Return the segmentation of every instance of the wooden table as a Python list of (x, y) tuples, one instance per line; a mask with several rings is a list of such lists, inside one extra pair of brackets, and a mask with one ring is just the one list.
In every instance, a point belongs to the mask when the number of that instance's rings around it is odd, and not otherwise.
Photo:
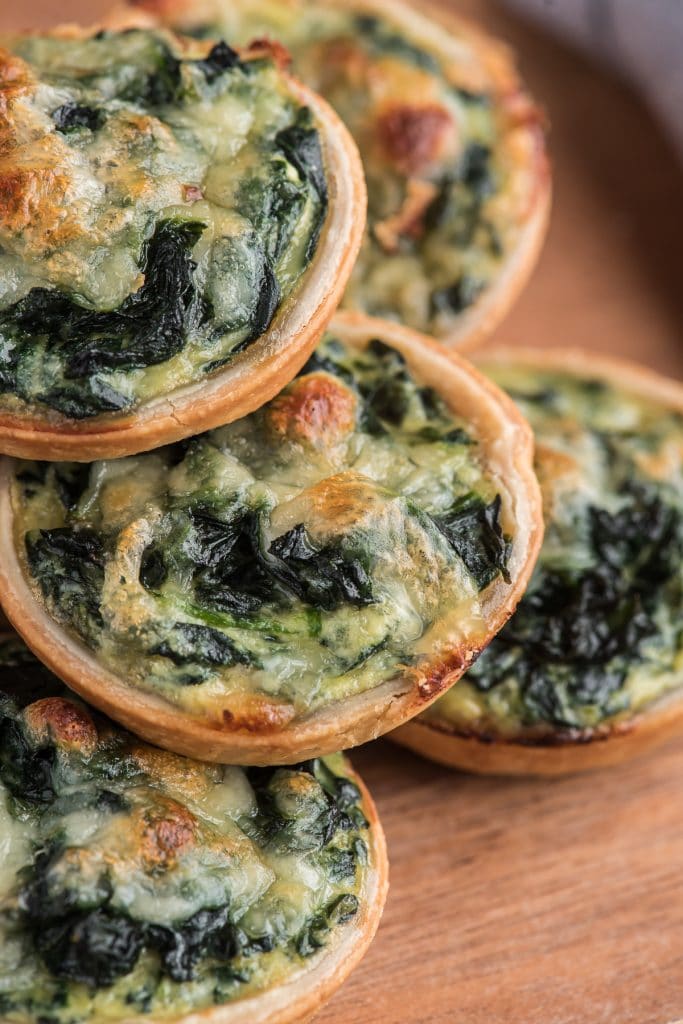
[[(321, 1024), (668, 1024), (683, 1015), (683, 739), (629, 766), (594, 776), (551, 782), (485, 780), (449, 773), (384, 742), (360, 750), (354, 758), (375, 795), (387, 834), (392, 864), (391, 891), (381, 930), (365, 961), (317, 1021)], [(476, 16), (518, 48), (527, 81), (546, 106), (551, 120), (556, 189), (555, 210), (548, 242), (531, 285), (500, 332), (500, 339), (547, 345), (575, 344), (624, 353), (683, 377), (683, 197), (683, 179), (674, 155), (643, 109), (623, 87), (599, 75), (584, 62), (484, 0), (468, 0), (453, 6)], [(0, 29), (81, 17), (93, 20), (105, 5), (97, 0), (29, 0), (23, 5), (1, 0)]]

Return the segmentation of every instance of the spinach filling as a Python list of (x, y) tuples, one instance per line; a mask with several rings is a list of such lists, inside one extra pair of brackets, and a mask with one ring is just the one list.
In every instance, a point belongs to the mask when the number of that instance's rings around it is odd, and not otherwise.
[[(454, 601), (469, 600), (476, 616), (480, 594), (498, 578), (508, 583), (512, 541), (503, 528), (501, 499), (480, 463), (476, 442), (437, 393), (416, 379), (402, 356), (377, 338), (358, 351), (332, 338), (325, 340), (283, 395), (242, 421), (131, 461), (100, 463), (91, 471), (68, 464), (22, 464), (16, 481), (27, 510), (46, 499), (59, 512), (52, 526), (40, 511), (22, 537), (28, 569), (51, 611), (118, 672), (123, 660), (134, 679), (145, 665), (144, 683), (188, 705), (201, 700), (203, 684), (221, 682), (227, 697), (237, 692), (274, 694), (301, 712), (380, 683), (414, 660), (412, 641), (444, 616)], [(307, 450), (309, 395), (314, 411), (329, 395), (347, 415), (339, 445)], [(273, 424), (296, 431), (304, 424), (303, 439), (273, 433)], [(144, 539), (132, 560), (128, 555), (139, 528)], [(289, 402), (304, 402), (282, 422), (281, 403), (289, 410)], [(123, 511), (110, 522), (108, 494)], [(121, 587), (136, 623), (122, 615)]]
[[(540, 559), (528, 590), (512, 618), (468, 672), (463, 683), (479, 693), (484, 716), (495, 730), (496, 723), (571, 731), (594, 727), (620, 713), (632, 712), (674, 686), (683, 636), (679, 622), (683, 603), (683, 504), (677, 470), (665, 479), (647, 471), (650, 459), (678, 436), (682, 425), (666, 410), (644, 408), (600, 382), (541, 376), (522, 388), (511, 371), (499, 378), (529, 415), (541, 448), (541, 481), (548, 510), (552, 510)], [(551, 466), (570, 452), (592, 497), (565, 493), (552, 477), (544, 483), (543, 452), (547, 447)], [(457, 692), (435, 706), (434, 716), (454, 717), (466, 728)], [(635, 680), (646, 679), (647, 689), (641, 695)]]
[[(358, 787), (344, 773), (341, 759), (313, 760), (288, 768), (222, 769), (164, 755), (159, 775), (148, 774), (147, 748), (101, 718), (94, 719), (101, 736), (95, 751), (57, 745), (49, 732), (39, 739), (13, 700), (0, 696), (0, 805), (6, 791), (10, 818), (31, 831), (24, 864), (6, 895), (0, 939), (21, 951), (22, 967), (15, 978), (2, 979), (0, 1010), (20, 1022), (37, 1016), (62, 1024), (74, 1024), (97, 1016), (97, 997), (102, 990), (122, 1018), (132, 1003), (149, 1012), (173, 999), (180, 1009), (201, 1008), (267, 987), (326, 945), (332, 933), (358, 913), (363, 874), (368, 862), (366, 820)], [(187, 864), (196, 881), (189, 881), (182, 862), (163, 845), (166, 832), (159, 832), (161, 859), (145, 867), (146, 846), (130, 848), (130, 864), (98, 853), (113, 828), (125, 835), (141, 805), (147, 838), (165, 805), (156, 802), (167, 786), (166, 770), (172, 782), (185, 772), (219, 791), (223, 772), (240, 774), (253, 802), (250, 811), (225, 808), (227, 872), (234, 828), (239, 827), (261, 856), (261, 880), (249, 897), (245, 914), (244, 895), (230, 899), (230, 885), (224, 885), (222, 903), (214, 895), (205, 906), (195, 892), (212, 860), (204, 860), (200, 819), (189, 817), (196, 840), (196, 863)], [(201, 904), (188, 915), (167, 920), (145, 918), (129, 896), (140, 885), (166, 899), (176, 871), (182, 897)], [(310, 895), (317, 904), (305, 912), (296, 906), (300, 884), (298, 869), (321, 871), (327, 881)], [(70, 840), (72, 825), (84, 813), (92, 815), (87, 840)], [(282, 901), (295, 900), (290, 910)]]
[[(269, 34), (286, 44), (292, 55), (295, 74), (325, 96), (349, 128), (361, 150), (368, 186), (368, 232), (343, 305), (394, 319), (433, 333), (445, 333), (496, 279), (508, 254), (514, 249), (528, 206), (515, 182), (514, 155), (508, 151), (509, 119), (489, 80), (472, 89), (468, 58), (458, 80), (458, 62), (405, 33), (401, 26), (381, 16), (319, 5), (312, 0), (301, 0), (285, 18), (280, 8), (274, 18), (269, 2), (244, 4), (224, 21), (194, 24), (192, 32), (206, 38), (229, 30), (242, 43)], [(408, 125), (396, 133), (406, 139), (413, 124), (416, 137), (413, 152), (430, 136), (430, 116), (457, 124), (457, 141), (425, 165), (408, 170), (387, 156), (380, 141), (382, 117), (394, 104), (399, 113), (408, 113)], [(416, 182), (427, 197), (419, 209), (412, 204)], [(383, 241), (382, 227), (391, 224), (392, 242)], [(467, 52), (470, 40), (458, 39), (457, 29), (454, 36)]]
[(659, 633), (658, 615), (663, 598), (675, 608), (683, 606), (683, 585), (680, 569), (683, 552), (683, 519), (679, 510), (666, 505), (653, 487), (625, 482), (620, 494), (624, 502), (616, 514), (593, 506), (587, 508), (591, 569), (541, 570), (511, 620), (469, 672), (467, 678), (485, 692), (512, 676), (518, 680), (525, 719), (571, 728), (582, 726), (582, 708), (591, 707), (604, 718), (629, 705), (620, 691), (632, 667), (649, 659), (649, 641)]
[(140, 290), (126, 299), (119, 309), (107, 313), (88, 310), (63, 294), (43, 288), (35, 288), (15, 306), (0, 313), (0, 330), (10, 356), (0, 367), (0, 389), (30, 400), (34, 381), (22, 375), (22, 364), (31, 360), (37, 336), (45, 338), (45, 358), (57, 360), (62, 369), (63, 380), (60, 385), (44, 392), (41, 401), (73, 418), (85, 418), (106, 411), (119, 411), (130, 405), (130, 397), (109, 385), (104, 375), (113, 371), (138, 369), (165, 362), (182, 350), (189, 336), (206, 325), (211, 316), (211, 309), (193, 281), (196, 264), (190, 254), (205, 228), (202, 223), (161, 221), (143, 252), (141, 267), (145, 280)]
[[(8, 228), (7, 260), (16, 259), (16, 273), (45, 280), (5, 306), (0, 292), (0, 395), (38, 404), (77, 420), (122, 411), (222, 367), (266, 332), (281, 305), (315, 255), (327, 209), (328, 197), (320, 140), (309, 110), (295, 105), (268, 60), (244, 61), (223, 41), (202, 58), (179, 57), (161, 32), (106, 33), (56, 50), (50, 37), (35, 37), (18, 48), (40, 79), (73, 96), (50, 113), (54, 129), (77, 160), (87, 160), (95, 181), (102, 177), (104, 198), (88, 214), (108, 225), (93, 252), (95, 230), (74, 240), (71, 258), (50, 256), (45, 237), (38, 244), (47, 253), (45, 266), (10, 255), (19, 244)], [(225, 111), (225, 134), (230, 135), (237, 105), (256, 110), (253, 130), (229, 152), (208, 145), (201, 119)], [(118, 303), (105, 301), (118, 270), (107, 276), (108, 263), (130, 278), (130, 292)], [(128, 160), (141, 177), (139, 201), (119, 167)], [(168, 212), (156, 207), (165, 193)], [(226, 215), (232, 218), (231, 227), (220, 229)], [(113, 154), (109, 163), (101, 156), (109, 147)], [(0, 225), (0, 255), (5, 229)], [(220, 189), (212, 182), (221, 173)], [(120, 172), (122, 195), (117, 193)]]

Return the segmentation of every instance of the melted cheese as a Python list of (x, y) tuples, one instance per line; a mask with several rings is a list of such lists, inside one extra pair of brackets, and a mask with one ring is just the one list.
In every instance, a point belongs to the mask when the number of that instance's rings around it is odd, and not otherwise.
[[(513, 396), (533, 426), (537, 443), (536, 467), (543, 494), (546, 532), (540, 559), (527, 595), (510, 623), (483, 656), (478, 666), (425, 713), (426, 719), (475, 735), (530, 738), (595, 729), (628, 719), (680, 688), (683, 681), (683, 648), (680, 631), (683, 583), (683, 419), (679, 414), (598, 380), (497, 364), (491, 370), (492, 377)], [(622, 605), (613, 604), (607, 589), (605, 613), (598, 597), (594, 610), (576, 608), (578, 644), (593, 620), (596, 646), (592, 660), (583, 655), (573, 662), (561, 652), (569, 625), (561, 626), (563, 609), (553, 607), (545, 589), (549, 580), (587, 581), (596, 571), (612, 581)], [(618, 565), (620, 548), (603, 555), (594, 537), (601, 516), (613, 522), (613, 545), (632, 544), (631, 564)], [(537, 664), (547, 679), (542, 689), (528, 669), (539, 636), (548, 648), (545, 664)], [(639, 499), (650, 503), (638, 520), (640, 535), (629, 539), (629, 521), (618, 520)], [(642, 579), (637, 575), (638, 560), (646, 556), (651, 544), (665, 544), (664, 567), (660, 569), (656, 546), (651, 570), (646, 567)], [(535, 633), (523, 644), (516, 638), (519, 621)], [(604, 655), (614, 633), (622, 638), (620, 649), (609, 656)], [(600, 673), (594, 684), (594, 695), (582, 684), (592, 671)], [(633, 629), (629, 635), (622, 620), (626, 610)]]
[[(67, 467), (48, 469), (42, 485), (17, 486), (17, 538), (21, 550), (27, 535), (41, 545), (40, 532), (65, 525), (68, 531), (92, 530), (100, 537), (105, 551), (102, 585), (97, 600), (102, 621), (70, 619), (63, 602), (48, 598), (49, 610), (69, 628), (75, 628), (105, 666), (123, 675), (129, 684), (157, 693), (188, 713), (257, 728), (279, 727), (296, 717), (374, 688), (431, 653), (434, 645), (473, 646), (486, 630), (478, 581), (437, 522), (461, 499), (491, 504), (497, 489), (483, 462), (478, 443), (431, 389), (422, 388), (397, 355), (379, 345), (357, 353), (332, 339), (320, 348), (312, 365), (275, 400), (250, 417), (196, 439), (192, 445), (94, 465), (75, 506), (67, 514), (52, 498)], [(198, 630), (211, 631), (238, 652), (231, 664), (192, 648)], [(150, 551), (164, 565), (163, 578), (149, 583), (145, 572)], [(31, 560), (34, 583), (50, 592), (40, 561)], [(477, 538), (467, 525), (463, 537), (476, 548)], [(33, 470), (25, 468), (19, 477), (30, 478)]]
[[(124, 409), (203, 377), (266, 328), (256, 312), (268, 275), (281, 300), (289, 295), (314, 252), (325, 201), (281, 141), (283, 131), (302, 131), (297, 119), (304, 113), (275, 63), (264, 58), (243, 63), (220, 54), (214, 61), (209, 43), (182, 42), (168, 32), (139, 32), (67, 38), (35, 35), (12, 40), (12, 53), (0, 49), (0, 86), (6, 99), (0, 111), (0, 294), (0, 407), (16, 408), (18, 399), (84, 416), (107, 410), (106, 404), (88, 412), (73, 382), (84, 379), (88, 396), (107, 394), (111, 408)], [(190, 262), (190, 284), (176, 283), (186, 297), (168, 293), (162, 301), (187, 303), (187, 309), (147, 311), (130, 345), (145, 348), (141, 356), (75, 369), (69, 361), (86, 331), (94, 344), (124, 328), (106, 322), (85, 324), (64, 344), (58, 327), (39, 330), (46, 303), (71, 299), (73, 315), (116, 313), (124, 303), (140, 299), (158, 230), (166, 226), (198, 225), (196, 238), (183, 244)], [(168, 255), (156, 270), (160, 288), (172, 288), (182, 255)], [(158, 355), (153, 349), (173, 330), (183, 334), (177, 345)], [(197, 292), (192, 306), (189, 301), (189, 287)], [(33, 319), (26, 327), (26, 303)]]
[(238, 44), (269, 36), (285, 44), (292, 54), (294, 71), (309, 85), (324, 95), (350, 128), (363, 158), (369, 193), (368, 234), (346, 295), (344, 304), (439, 334), (447, 334), (475, 298), (493, 285), (516, 247), (533, 203), (534, 173), (519, 170), (520, 159), (531, 167), (538, 154), (527, 152), (523, 137), (537, 116), (522, 93), (502, 95), (467, 36), (453, 29), (446, 46), (428, 22), (421, 30), (417, 21), (408, 34), (400, 21), (365, 11), (362, 5), (299, 0), (276, 4), (269, 0), (204, 0), (179, 15), (158, 0), (136, 2), (182, 28), (223, 37)]
[[(303, 950), (301, 937), (340, 899), (362, 900), (366, 885), (365, 824), (359, 809), (347, 808), (351, 816), (342, 823), (317, 778), (306, 770), (275, 770), (264, 794), (243, 768), (200, 764), (142, 744), (101, 717), (94, 724), (95, 746), (66, 745), (60, 738), (60, 723), (71, 708), (90, 721), (87, 711), (67, 699), (52, 698), (19, 712), (5, 701), (0, 709), (2, 726), (18, 727), (29, 751), (52, 749), (50, 768), (43, 781), (51, 787), (51, 797), (35, 800), (30, 794), (35, 775), (24, 776), (18, 761), (8, 770), (8, 750), (0, 746), (0, 1017), (21, 1024), (47, 1018), (59, 1024), (126, 1019), (135, 1011), (162, 1016), (197, 1011), (267, 990), (303, 967), (314, 949)], [(147, 929), (153, 927), (182, 931), (197, 913), (227, 910), (230, 927), (243, 943), (268, 941), (243, 953), (228, 944), (226, 955), (203, 951), (186, 980), (174, 979), (148, 931), (136, 960), (111, 979), (86, 985), (69, 974), (61, 979), (37, 938), (88, 914), (101, 907), (109, 917)], [(326, 782), (348, 778), (348, 765), (335, 755), (320, 765)], [(324, 929), (317, 923), (318, 948), (324, 949), (339, 924), (330, 916)], [(82, 950), (83, 939), (75, 940), (86, 970), (93, 968)], [(112, 943), (110, 957), (115, 964), (122, 947)], [(29, 894), (39, 879), (39, 905)], [(49, 866), (42, 866), (40, 850), (49, 850)], [(335, 868), (335, 856), (344, 858), (344, 871)], [(36, 733), (33, 723), (40, 718), (46, 729)]]

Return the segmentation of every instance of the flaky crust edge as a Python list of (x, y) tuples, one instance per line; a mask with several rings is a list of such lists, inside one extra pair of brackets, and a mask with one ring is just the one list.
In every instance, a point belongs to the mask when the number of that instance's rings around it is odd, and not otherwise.
[(533, 469), (533, 439), (530, 427), (507, 396), (465, 360), (412, 330), (354, 313), (342, 313), (331, 324), (334, 334), (359, 347), (377, 336), (399, 350), (425, 383), (433, 386), (452, 408), (470, 422), (479, 438), (485, 462), (502, 497), (502, 522), (515, 538), (510, 565), (511, 585), (499, 578), (488, 587), (482, 603), (487, 626), (485, 634), (453, 646), (444, 644), (413, 668), (371, 690), (277, 729), (247, 731), (216, 727), (189, 716), (160, 697), (130, 686), (99, 664), (91, 652), (49, 616), (37, 592), (26, 579), (14, 541), (11, 487), (14, 469), (10, 459), (0, 461), (0, 601), (9, 620), (40, 659), (83, 698), (148, 741), (185, 755), (205, 760), (244, 764), (286, 764), (358, 745), (398, 727), (425, 709), (462, 676), (471, 662), (510, 617), (525, 590), (540, 549), (543, 530), (541, 495)]
[[(683, 694), (674, 691), (629, 718), (589, 730), (562, 732), (536, 739), (523, 734), (517, 739), (458, 732), (445, 720), (415, 719), (391, 734), (387, 738), (443, 765), (480, 774), (554, 776), (583, 772), (622, 763), (661, 744), (683, 729)], [(683, 415), (683, 385), (634, 362), (581, 349), (545, 349), (497, 346), (479, 354), (477, 362), (483, 366), (514, 364), (606, 380), (644, 398), (654, 400)]]
[[(288, 85), (298, 102), (311, 108), (321, 138), (329, 195), (328, 211), (315, 255), (291, 295), (285, 300), (268, 330), (233, 361), (206, 380), (188, 384), (166, 395), (144, 402), (133, 412), (78, 421), (53, 413), (43, 415), (0, 412), (0, 453), (20, 458), (81, 461), (120, 457), (146, 451), (239, 419), (271, 399), (296, 375), (318, 342), (341, 299), (357, 257), (365, 228), (367, 196), (360, 155), (350, 134), (327, 102), (294, 78), (283, 72)], [(95, 30), (66, 26), (60, 30), (70, 37), (90, 34)], [(126, 27), (122, 18), (118, 27)]]

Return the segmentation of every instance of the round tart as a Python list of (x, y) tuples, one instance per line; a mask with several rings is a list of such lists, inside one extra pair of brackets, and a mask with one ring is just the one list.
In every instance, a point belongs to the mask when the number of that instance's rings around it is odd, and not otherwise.
[(273, 400), (240, 422), (147, 455), (84, 466), (4, 461), (0, 469), (0, 591), (7, 616), (44, 662), (83, 696), (145, 738), (178, 752), (231, 763), (285, 763), (366, 742), (420, 712), (458, 678), (511, 614), (528, 581), (543, 531), (540, 496), (532, 467), (532, 433), (509, 399), (471, 367), (431, 340), (394, 325), (349, 314), (340, 317), (299, 376)]
[(545, 232), (550, 200), (550, 179), (539, 112), (522, 88), (510, 52), (463, 20), (437, 11), (435, 22), (396, 0), (152, 0), (135, 0), (134, 5), (116, 11), (116, 18), (152, 17), (189, 31), (243, 43), (255, 38), (276, 39), (290, 50), (296, 75), (327, 98), (355, 136), (363, 159), (369, 194), (368, 231), (343, 304), (432, 333), (449, 344), (472, 345), (492, 330), (508, 310), (532, 270)]
[(301, 367), (337, 306), (361, 242), (366, 194), (357, 150), (346, 129), (324, 101), (283, 72), (278, 53), (265, 45), (238, 52), (223, 43), (182, 39), (163, 29), (90, 32), (67, 28), (54, 34), (10, 37), (0, 51), (0, 145), (2, 149), (0, 221), (0, 451), (28, 458), (89, 460), (145, 451), (243, 416), (276, 393)]
[(480, 366), (516, 400), (533, 427), (537, 442), (536, 466), (543, 494), (546, 536), (532, 582), (513, 617), (455, 689), (394, 736), (400, 742), (440, 762), (480, 772), (556, 774), (597, 767), (621, 761), (667, 737), (683, 724), (683, 643), (680, 626), (683, 606), (683, 387), (645, 369), (591, 353), (510, 349), (487, 352)]
[(387, 864), (383, 833), (369, 794), (342, 755), (304, 762), (291, 768), (251, 769), (197, 762), (148, 746), (60, 691), (60, 684), (17, 641), (0, 639), (0, 816), (4, 865), (0, 874), (0, 1016), (13, 1024), (159, 1021), (245, 1024), (298, 1022), (320, 1008), (363, 956), (379, 924), (387, 889)]

